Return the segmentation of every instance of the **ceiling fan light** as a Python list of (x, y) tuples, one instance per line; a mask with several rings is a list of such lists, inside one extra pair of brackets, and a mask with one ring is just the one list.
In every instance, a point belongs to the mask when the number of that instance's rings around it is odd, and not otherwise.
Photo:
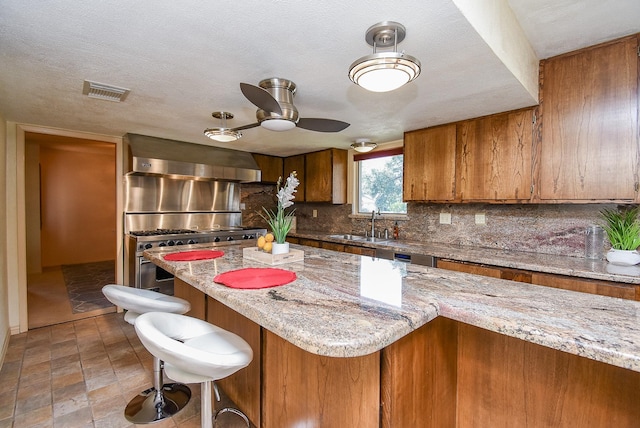
[(204, 131), (205, 136), (216, 141), (223, 142), (232, 142), (237, 140), (242, 137), (242, 133), (238, 131), (234, 131), (228, 128), (209, 128)]
[(360, 153), (365, 153), (370, 151), (376, 148), (377, 144), (373, 142), (372, 142), (368, 139), (358, 139), (353, 143), (351, 144), (351, 148), (356, 151)]
[(289, 120), (283, 119), (265, 119), (259, 124), (264, 128), (273, 131), (286, 131), (294, 128), (296, 125), (295, 123)]

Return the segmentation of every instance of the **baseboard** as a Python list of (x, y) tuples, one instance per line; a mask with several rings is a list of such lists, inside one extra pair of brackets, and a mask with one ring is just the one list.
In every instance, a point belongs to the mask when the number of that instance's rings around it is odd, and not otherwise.
[(2, 368), (8, 348), (10, 340), (11, 334), (11, 330), (7, 329), (6, 333), (5, 331), (5, 336), (3, 344), (2, 342), (2, 347), (0, 350), (0, 370)]

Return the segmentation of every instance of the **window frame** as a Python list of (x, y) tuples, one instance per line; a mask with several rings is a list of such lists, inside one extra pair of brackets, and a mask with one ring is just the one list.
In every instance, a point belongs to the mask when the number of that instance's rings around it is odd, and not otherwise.
[[(399, 155), (404, 155), (403, 144), (392, 146), (364, 153), (360, 153), (354, 152), (353, 159), (353, 171), (354, 183), (353, 190), (352, 215), (355, 217), (371, 216), (367, 211), (361, 211), (360, 202), (361, 161), (385, 157), (389, 157)], [(407, 212), (381, 212), (379, 216), (392, 219), (407, 219)]]

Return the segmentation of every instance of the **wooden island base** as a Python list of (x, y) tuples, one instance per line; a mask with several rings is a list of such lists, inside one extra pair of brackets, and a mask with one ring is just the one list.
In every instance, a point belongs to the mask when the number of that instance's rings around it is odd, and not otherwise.
[(244, 337), (254, 350), (254, 359), (250, 366), (219, 382), (227, 394), (249, 417), (256, 426), (265, 428), (310, 427), (334, 428), (351, 427), (392, 428), (413, 426), (462, 428), (481, 427), (637, 427), (640, 420), (640, 373), (587, 359), (440, 317), (378, 352), (366, 356), (351, 358), (322, 357), (305, 351), (262, 328), (257, 324), (176, 278), (175, 294), (192, 302), (192, 315), (203, 313), (207, 320)]

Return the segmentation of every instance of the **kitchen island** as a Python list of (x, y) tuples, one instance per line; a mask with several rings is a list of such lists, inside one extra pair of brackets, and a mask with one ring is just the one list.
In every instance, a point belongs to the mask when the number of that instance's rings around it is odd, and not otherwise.
[(242, 246), (224, 247), (225, 256), (211, 261), (169, 262), (161, 258), (166, 249), (145, 252), (146, 257), (176, 276), (176, 295), (182, 283), (197, 293), (188, 292), (197, 307), (202, 308), (198, 315), (240, 334), (253, 346), (256, 357), (247, 373), (222, 385), (249, 415), (256, 425), (265, 427), (310, 426), (443, 426), (460, 427), (483, 426), (612, 426), (634, 426), (640, 418), (640, 303), (531, 285), (295, 245), (306, 252), (304, 261), (278, 266), (296, 272), (298, 279), (288, 285), (260, 290), (231, 289), (213, 282), (214, 275), (243, 267), (266, 267), (242, 257)]

